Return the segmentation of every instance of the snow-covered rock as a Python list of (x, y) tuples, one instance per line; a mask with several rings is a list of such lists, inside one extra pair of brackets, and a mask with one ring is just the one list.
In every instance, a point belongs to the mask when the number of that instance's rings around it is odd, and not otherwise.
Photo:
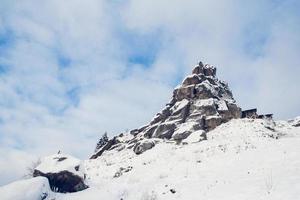
[(136, 154), (140, 154), (144, 152), (149, 149), (150, 149), (155, 146), (155, 141), (153, 140), (147, 139), (140, 142), (137, 142), (134, 147), (133, 150)]
[[(156, 138), (179, 141), (185, 139), (193, 132), (199, 130), (209, 131), (223, 123), (236, 118), (240, 118), (241, 114), (241, 110), (236, 103), (230, 90), (226, 83), (216, 78), (216, 69), (214, 66), (200, 62), (193, 70), (191, 75), (187, 76), (179, 86), (174, 89), (172, 97), (170, 101), (162, 111), (156, 114), (149, 124), (140, 128), (130, 131), (133, 137), (132, 139), (125, 141), (117, 137), (112, 139), (99, 151), (90, 157), (94, 159), (102, 155), (104, 151), (113, 150), (113, 145), (117, 145), (123, 149), (132, 148), (137, 143), (142, 144), (142, 140), (152, 138)], [(151, 148), (142, 148), (144, 151), (135, 151), (140, 153)], [(152, 146), (146, 141), (147, 147)]]
[(186, 139), (182, 140), (183, 145), (184, 144), (187, 144), (196, 143), (206, 139), (206, 132), (203, 130), (197, 130), (199, 131), (195, 131), (190, 134)]
[(35, 177), (37, 178), (32, 178), (30, 179), (17, 181), (2, 187), (0, 187), (0, 199), (3, 200), (44, 200), (48, 199), (51, 200), (54, 195), (50, 189), (50, 187), (47, 178), (43, 177)]
[(298, 127), (300, 127), (300, 116), (296, 117), (294, 119), (290, 120), (289, 119), (289, 123), (293, 126)]
[(172, 136), (173, 139), (176, 140), (182, 140), (186, 138), (194, 131), (200, 128), (198, 128), (198, 123), (194, 122), (185, 122), (187, 123), (180, 124), (174, 132)]
[(80, 160), (69, 155), (63, 154), (53, 154), (55, 155), (48, 156), (42, 159), (41, 163), (34, 169), (33, 177), (41, 176), (46, 177), (49, 181), (51, 189), (56, 192), (75, 192), (80, 191), (87, 188), (87, 185), (85, 185), (84, 180), (85, 178), (84, 171), (82, 168)]

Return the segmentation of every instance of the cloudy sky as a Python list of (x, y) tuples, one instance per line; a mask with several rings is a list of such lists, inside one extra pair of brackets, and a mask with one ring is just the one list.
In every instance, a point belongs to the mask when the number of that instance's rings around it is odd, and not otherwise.
[(218, 70), (218, 77), (228, 82), (239, 105), (245, 109), (257, 107), (261, 113), (274, 113), (276, 118), (285, 119), (292, 118), (300, 114), (300, 0), (254, 0), (250, 1), (226, 0), (122, 0), (43, 0), (0, 0), (0, 186), (23, 176), (25, 168), (37, 157), (62, 151), (86, 159), (94, 149), (96, 141), (105, 130), (110, 136), (145, 124), (161, 109), (171, 96), (172, 89), (187, 75), (199, 60), (215, 65)]

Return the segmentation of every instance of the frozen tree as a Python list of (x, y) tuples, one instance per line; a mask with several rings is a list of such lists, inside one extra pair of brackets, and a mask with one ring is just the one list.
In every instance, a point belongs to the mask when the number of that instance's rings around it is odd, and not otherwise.
[(95, 150), (95, 152), (96, 152), (105, 145), (106, 145), (109, 139), (107, 135), (107, 132), (105, 132), (101, 137), (97, 143)]

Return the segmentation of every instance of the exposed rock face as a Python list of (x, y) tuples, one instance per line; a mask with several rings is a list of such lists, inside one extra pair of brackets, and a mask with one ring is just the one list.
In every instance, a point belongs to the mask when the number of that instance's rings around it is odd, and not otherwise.
[[(228, 86), (225, 82), (221, 81), (216, 78), (216, 68), (210, 65), (200, 62), (193, 70), (191, 75), (185, 78), (180, 86), (175, 89), (171, 100), (162, 112), (158, 113), (150, 123), (146, 130), (146, 134), (150, 131), (156, 134), (150, 134), (152, 137), (165, 138), (169, 139), (170, 137), (181, 124), (190, 123), (197, 123), (193, 126), (187, 131), (185, 131), (180, 134), (178, 132), (171, 138), (176, 139), (183, 139), (188, 136), (188, 132), (202, 129), (207, 130), (211, 130), (222, 123), (226, 122), (233, 118), (240, 118), (241, 113), (241, 109), (238, 107)], [(161, 128), (162, 124), (165, 128), (167, 123), (168, 128), (163, 129)], [(141, 131), (142, 135), (145, 131)]]
[(83, 190), (89, 187), (84, 183), (85, 176), (80, 166), (80, 160), (77, 159), (68, 155), (62, 154), (54, 154), (56, 155), (49, 156), (44, 158), (40, 165), (37, 166), (34, 170), (33, 177), (41, 176), (46, 177), (49, 182), (51, 190), (55, 192), (59, 192), (63, 193), (70, 192), (75, 192)]
[(55, 192), (65, 193), (70, 192), (75, 192), (83, 190), (87, 188), (87, 187), (84, 183), (82, 178), (70, 172), (65, 170), (57, 173), (43, 173), (38, 170), (34, 170), (34, 177), (41, 176), (45, 177), (48, 179), (50, 186), (51, 190)]
[(151, 140), (144, 140), (141, 142), (137, 142), (133, 149), (133, 150), (136, 154), (140, 154), (149, 149), (150, 149), (155, 146), (155, 142)]
[[(236, 103), (228, 86), (225, 82), (221, 81), (216, 78), (216, 69), (214, 66), (200, 62), (192, 71), (192, 75), (187, 76), (183, 81), (182, 84), (175, 88), (173, 95), (170, 101), (162, 111), (156, 114), (149, 124), (141, 128), (132, 130), (130, 132), (134, 138), (126, 145), (130, 144), (128, 148), (132, 148), (134, 142), (134, 152), (139, 154), (151, 148), (155, 145), (148, 142), (143, 143), (143, 139), (155, 138), (179, 141), (186, 139), (191, 133), (199, 130), (210, 131), (219, 125), (232, 119), (241, 117), (241, 109)], [(100, 154), (96, 154), (91, 157), (96, 158)]]

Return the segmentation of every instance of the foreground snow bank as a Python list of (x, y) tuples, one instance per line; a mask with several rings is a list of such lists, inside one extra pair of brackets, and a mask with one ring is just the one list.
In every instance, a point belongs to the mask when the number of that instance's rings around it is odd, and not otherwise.
[(33, 178), (25, 180), (17, 181), (0, 188), (0, 199), (3, 200), (39, 200), (50, 199), (51, 196), (53, 196), (52, 192), (51, 192), (47, 178), (41, 177), (35, 177), (37, 178)]
[(110, 200), (162, 200), (166, 199), (189, 200), (209, 199), (214, 200), (238, 200), (245, 199), (294, 200), (299, 198), (300, 194), (300, 129), (285, 123), (274, 124), (272, 121), (239, 119), (221, 125), (207, 134), (207, 140), (199, 142), (196, 140), (188, 144), (176, 145), (174, 143), (164, 142), (159, 143), (154, 147), (140, 155), (136, 155), (131, 149), (120, 151), (107, 151), (99, 159), (85, 161), (84, 165), (87, 175), (90, 188), (81, 192), (66, 194), (57, 197), (58, 200), (73, 200), (81, 199), (98, 200), (100, 194), (103, 199)]
[[(75, 193), (55, 194), (55, 200), (97, 200), (101, 199), (110, 200), (195, 200), (203, 199), (216, 200), (237, 200), (246, 199), (269, 200), (292, 200), (299, 199), (300, 193), (300, 128), (283, 121), (274, 123), (271, 121), (247, 119), (239, 119), (230, 121), (207, 133), (207, 140), (201, 141), (201, 132), (193, 132), (188, 139), (180, 144), (167, 140), (162, 140), (152, 148), (140, 155), (136, 155), (132, 150), (126, 148), (120, 151), (116, 148), (105, 152), (98, 158), (80, 162), (80, 168), (86, 175), (86, 182), (91, 188)], [(0, 193), (10, 193), (10, 197), (16, 194), (20, 195), (35, 189), (30, 187), (21, 190), (18, 186), (3, 190)]]

